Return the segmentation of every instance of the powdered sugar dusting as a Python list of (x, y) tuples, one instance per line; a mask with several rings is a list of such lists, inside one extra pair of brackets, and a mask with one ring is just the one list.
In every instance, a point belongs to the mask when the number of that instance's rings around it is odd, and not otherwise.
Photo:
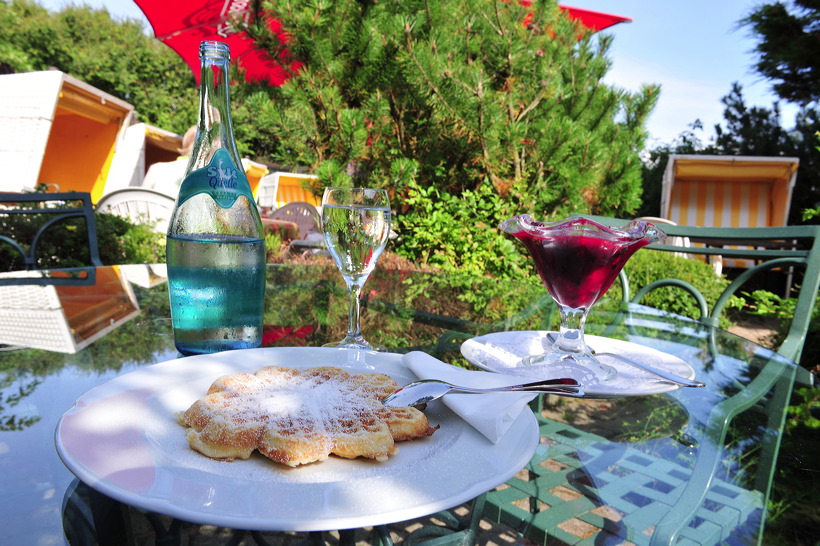
[(291, 467), (327, 459), (331, 453), (349, 459), (364, 457), (384, 462), (396, 451), (395, 442), (433, 434), (437, 427), (431, 427), (423, 414), (412, 408), (397, 409), (384, 407), (380, 401), (398, 386), (388, 375), (373, 373), (352, 375), (337, 367), (315, 367), (300, 370), (270, 366), (261, 369), (254, 374), (240, 373), (216, 378), (207, 394), (178, 415), (179, 423), (189, 428), (185, 437), (192, 448), (209, 457), (219, 459), (246, 459), (256, 450), (275, 461)]
[(351, 376), (344, 374), (326, 376), (318, 375), (271, 375), (265, 376), (249, 390), (238, 393), (227, 391), (225, 396), (236, 397), (232, 404), (232, 414), (243, 421), (267, 425), (274, 423), (285, 426), (289, 423), (299, 423), (303, 426), (309, 426), (318, 432), (328, 434), (338, 430), (340, 423), (359, 422), (363, 419), (373, 419), (374, 409), (378, 408), (375, 397), (360, 386), (351, 384)]

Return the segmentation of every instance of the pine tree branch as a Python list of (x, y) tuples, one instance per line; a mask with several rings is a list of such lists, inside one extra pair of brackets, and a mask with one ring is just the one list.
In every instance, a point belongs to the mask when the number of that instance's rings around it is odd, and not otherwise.
[[(508, 124), (513, 124), (523, 119), (531, 112), (537, 108), (546, 95), (546, 86), (542, 86), (541, 90), (537, 94), (535, 98), (522, 110), (517, 114), (512, 100), (507, 101)], [(505, 28), (504, 21), (499, 9), (499, 4), (495, 3), (493, 12), (495, 17), (494, 21), (485, 13), (483, 13), (484, 18), (493, 29), (499, 37), (503, 38), (509, 34), (509, 31)], [(517, 146), (512, 146), (512, 156), (514, 168), (514, 176), (518, 181), (523, 176), (525, 159), (525, 151)], [(506, 39), (507, 49), (504, 57), (507, 67), (507, 73), (511, 75), (515, 73), (515, 70), (512, 47), (512, 39)], [(512, 94), (511, 87), (508, 90), (508, 96)]]
[(519, 121), (523, 119), (531, 112), (537, 108), (543, 99), (547, 97), (547, 92), (546, 85), (543, 85), (541, 90), (540, 90), (529, 104), (514, 117), (514, 121)]
[[(514, 175), (516, 180), (520, 180), (523, 170), (523, 163), (524, 159), (519, 152), (519, 150), (516, 146), (513, 150)], [(507, 102), (507, 113), (509, 122), (513, 124), (516, 120), (515, 110), (513, 106), (513, 101), (509, 100)]]
[[(474, 138), (473, 133), (458, 112), (458, 110), (449, 103), (444, 95), (439, 88), (433, 81), (422, 65), (417, 56), (410, 36), (410, 30), (409, 25), (405, 25), (405, 34), (407, 51), (427, 86), (429, 91), (437, 98), (440, 104), (444, 106), (451, 116), (456, 126), (461, 128), (467, 135), (473, 135), (466, 138)], [(444, 75), (454, 81), (459, 81), (454, 79), (449, 71), (445, 71)]]
[[(484, 167), (489, 175), (494, 186), (497, 179), (498, 178), (492, 167), (490, 155), (485, 136), (483, 100), (484, 99), (483, 86), (483, 79), (479, 78), (476, 97), (477, 97), (478, 131), (478, 137), (482, 153), (482, 162)], [(476, 185), (476, 188), (480, 187), (483, 181), (479, 180)]]
[(422, 76), (424, 81), (427, 85), (429, 90), (436, 96), (449, 112), (455, 116), (456, 111), (446, 100), (438, 87), (431, 79), (421, 64), (416, 55), (410, 35), (410, 30), (409, 25), (405, 25), (405, 35), (407, 51), (413, 61), (414, 64)]
[(432, 26), (433, 16), (431, 11), (430, 6), (429, 0), (425, 0), (425, 12), (427, 16), (428, 25)]

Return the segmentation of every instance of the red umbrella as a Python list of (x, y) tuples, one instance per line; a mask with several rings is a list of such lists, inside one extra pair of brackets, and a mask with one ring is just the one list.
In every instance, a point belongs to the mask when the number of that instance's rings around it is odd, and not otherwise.
[(596, 32), (622, 22), (632, 22), (631, 18), (599, 12), (561, 5), (559, 7), (568, 13), (571, 18), (579, 20), (585, 26)]
[[(229, 44), (232, 57), (244, 72), (247, 81), (267, 82), (272, 85), (281, 85), (288, 77), (288, 73), (277, 60), (271, 59), (265, 51), (258, 49), (242, 29), (252, 15), (252, 0), (134, 0), (151, 24), (156, 37), (179, 54), (192, 69), (199, 84), (199, 43), (204, 40), (219, 40)], [(632, 21), (628, 18), (566, 6), (559, 6), (592, 30), (598, 31), (624, 21)], [(267, 24), (283, 43), (287, 40), (278, 21), (268, 18)], [(290, 68), (295, 69), (299, 64), (294, 62)]]
[[(172, 48), (192, 68), (198, 85), (200, 76), (199, 45), (202, 40), (219, 40), (229, 44), (232, 58), (236, 61), (248, 81), (268, 82), (272, 85), (279, 85), (287, 79), (288, 73), (279, 62), (270, 58), (265, 51), (258, 49), (242, 29), (252, 15), (251, 0), (134, 0), (151, 24), (156, 38)], [(285, 39), (278, 21), (269, 21), (270, 28), (281, 40)]]

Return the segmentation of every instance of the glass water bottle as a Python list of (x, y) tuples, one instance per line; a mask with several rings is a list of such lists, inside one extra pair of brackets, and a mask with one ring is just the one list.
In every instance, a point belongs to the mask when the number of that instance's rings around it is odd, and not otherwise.
[(167, 239), (167, 264), (172, 323), (176, 348), (187, 355), (261, 346), (266, 254), (261, 220), (235, 144), (229, 110), (229, 48), (226, 43), (205, 40), (200, 46), (201, 73), (199, 117), (193, 149), (169, 225)]

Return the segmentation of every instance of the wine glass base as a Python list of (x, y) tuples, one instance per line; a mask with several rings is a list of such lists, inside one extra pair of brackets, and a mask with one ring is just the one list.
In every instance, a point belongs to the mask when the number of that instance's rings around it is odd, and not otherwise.
[(333, 342), (322, 345), (322, 347), (344, 349), (352, 349), (382, 352), (386, 352), (388, 348), (377, 344), (372, 344), (364, 340), (351, 341), (346, 339), (338, 342)]

